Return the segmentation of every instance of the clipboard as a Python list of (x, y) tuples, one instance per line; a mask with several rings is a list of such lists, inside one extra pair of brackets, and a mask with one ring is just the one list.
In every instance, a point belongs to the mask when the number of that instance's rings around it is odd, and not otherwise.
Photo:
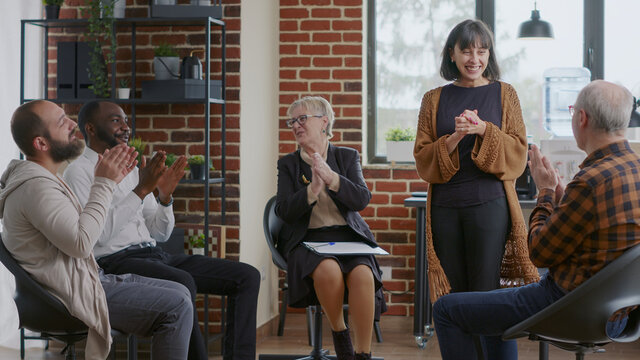
[(380, 247), (372, 247), (362, 242), (303, 242), (303, 245), (312, 251), (318, 254), (337, 255), (389, 255), (389, 253)]

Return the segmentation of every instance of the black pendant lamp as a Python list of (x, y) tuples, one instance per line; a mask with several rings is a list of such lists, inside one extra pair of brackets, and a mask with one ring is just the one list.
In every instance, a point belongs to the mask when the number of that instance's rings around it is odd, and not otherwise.
[(552, 26), (547, 22), (540, 19), (540, 13), (537, 9), (537, 2), (534, 2), (534, 9), (531, 13), (531, 19), (522, 23), (519, 27), (518, 38), (539, 39), (552, 39), (554, 38)]

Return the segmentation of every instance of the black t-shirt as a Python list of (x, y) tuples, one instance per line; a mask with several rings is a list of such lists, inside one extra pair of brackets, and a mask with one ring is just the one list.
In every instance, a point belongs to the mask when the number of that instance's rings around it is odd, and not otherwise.
[[(466, 135), (458, 144), (460, 168), (456, 174), (445, 184), (434, 184), (432, 191), (432, 204), (443, 207), (465, 207), (481, 204), (505, 196), (503, 185), (494, 175), (483, 172), (472, 162), (471, 155), (477, 135)], [(502, 105), (501, 100), (501, 87), (499, 82), (493, 82), (487, 85), (469, 88), (450, 84), (443, 87), (439, 101), (436, 129), (438, 138), (455, 132), (455, 117), (459, 116), (464, 110), (478, 110), (478, 117), (501, 128)]]

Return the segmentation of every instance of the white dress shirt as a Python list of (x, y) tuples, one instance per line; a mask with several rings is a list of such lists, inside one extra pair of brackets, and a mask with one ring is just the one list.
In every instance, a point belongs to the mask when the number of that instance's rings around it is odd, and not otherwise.
[[(94, 248), (94, 256), (98, 258), (112, 254), (133, 245), (155, 246), (156, 242), (165, 242), (169, 237), (173, 229), (175, 222), (172, 205), (164, 206), (158, 204), (152, 193), (148, 194), (143, 201), (133, 191), (138, 184), (139, 178), (138, 168), (136, 168), (117, 185), (105, 224), (104, 229)], [(65, 182), (70, 186), (84, 208), (88, 199), (91, 186), (93, 182), (95, 166), (98, 160), (98, 154), (86, 146), (84, 153), (67, 167), (63, 175)]]

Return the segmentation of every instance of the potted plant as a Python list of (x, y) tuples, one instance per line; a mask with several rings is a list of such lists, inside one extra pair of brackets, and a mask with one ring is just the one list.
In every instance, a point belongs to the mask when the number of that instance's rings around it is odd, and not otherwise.
[(160, 43), (154, 50), (154, 58), (153, 62), (155, 78), (157, 80), (170, 80), (175, 78), (179, 78), (179, 63), (180, 61), (177, 50), (172, 45), (165, 43)]
[(385, 137), (387, 148), (387, 160), (391, 162), (393, 161), (402, 162), (414, 162), (413, 152), (415, 137), (415, 130), (412, 128), (403, 129), (399, 127), (394, 127), (387, 130)]
[[(187, 160), (191, 175), (191, 180), (205, 180), (205, 171), (204, 156), (200, 155), (192, 155)], [(209, 159), (209, 171), (214, 170), (211, 159)]]
[[(101, 0), (85, 0), (86, 7), (82, 9), (83, 15), (87, 16), (88, 24), (87, 38), (91, 47), (88, 73), (92, 84), (90, 88), (97, 97), (106, 98), (110, 96), (111, 88), (109, 83), (108, 70), (109, 65), (114, 62), (115, 57), (116, 45), (115, 35), (113, 31), (114, 21), (113, 13), (114, 9), (114, 2), (104, 2)], [(103, 46), (108, 43), (108, 49), (103, 56)]]
[(171, 153), (167, 153), (166, 155), (165, 164), (168, 168), (169, 167), (177, 160), (177, 156), (176, 155)]
[(58, 19), (59, 17), (60, 8), (63, 3), (63, 0), (43, 0), (43, 4), (45, 5), (45, 18), (48, 19)]
[(118, 98), (121, 99), (129, 99), (130, 95), (129, 80), (128, 78), (121, 78), (119, 82), (119, 87), (117, 90)]
[(191, 235), (188, 239), (192, 249), (192, 253), (195, 255), (204, 255), (205, 235), (201, 233), (196, 235)]
[(129, 146), (131, 146), (135, 148), (135, 149), (138, 153), (138, 155), (136, 159), (138, 160), (138, 164), (141, 164), (142, 160), (142, 157), (147, 146), (147, 142), (143, 141), (141, 137), (136, 137), (129, 140)]

